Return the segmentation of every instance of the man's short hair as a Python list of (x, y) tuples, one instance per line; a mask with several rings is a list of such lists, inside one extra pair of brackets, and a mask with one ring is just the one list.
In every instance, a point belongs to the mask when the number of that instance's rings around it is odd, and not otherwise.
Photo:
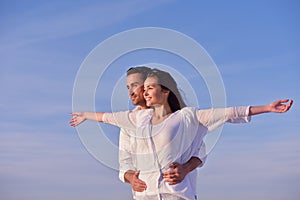
[(142, 80), (145, 81), (147, 77), (147, 75), (151, 72), (151, 68), (144, 66), (139, 66), (137, 67), (132, 67), (127, 70), (127, 76), (131, 74), (133, 74), (138, 73), (142, 75)]

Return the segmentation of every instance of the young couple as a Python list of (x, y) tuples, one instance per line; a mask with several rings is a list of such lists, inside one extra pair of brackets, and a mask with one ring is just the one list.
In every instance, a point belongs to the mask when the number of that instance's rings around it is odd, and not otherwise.
[(261, 106), (256, 106), (221, 108), (215, 108), (203, 110), (191, 107), (186, 107), (178, 90), (177, 84), (169, 73), (156, 69), (151, 69), (144, 67), (136, 67), (128, 70), (127, 75), (127, 86), (129, 94), (133, 104), (137, 106), (136, 110), (112, 113), (96, 112), (74, 112), (70, 121), (70, 126), (76, 126), (87, 120), (102, 122), (121, 127), (120, 144), (120, 179), (130, 183), (132, 187), (134, 199), (179, 199), (197, 199), (196, 194), (196, 172), (195, 168), (202, 165), (205, 160), (205, 147), (203, 141), (204, 136), (210, 131), (218, 127), (226, 122), (237, 123), (250, 122), (250, 116), (270, 112), (282, 113), (289, 110), (292, 105), (293, 101), (285, 100), (279, 100), (269, 104)]

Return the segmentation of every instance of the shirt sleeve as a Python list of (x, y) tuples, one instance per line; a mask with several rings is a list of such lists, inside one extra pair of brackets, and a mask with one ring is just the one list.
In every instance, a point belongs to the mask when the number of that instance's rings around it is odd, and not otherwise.
[(249, 110), (250, 106), (239, 106), (239, 107), (219, 108), (215, 109), (215, 108), (204, 110), (198, 110), (197, 113), (197, 117), (200, 123), (204, 126), (208, 128), (208, 131), (211, 131), (217, 128), (222, 125), (226, 122), (235, 123), (245, 123), (250, 122), (251, 118), (249, 115)]
[(206, 147), (205, 143), (203, 139), (206, 133), (206, 131), (200, 127), (198, 127), (197, 134), (193, 141), (191, 145), (191, 151), (192, 149), (191, 155), (192, 157), (196, 157), (200, 159), (201, 160), (201, 164), (197, 167), (202, 167), (206, 161), (207, 155), (206, 151)]
[(105, 113), (104, 114), (102, 119), (104, 123), (110, 124), (118, 127), (130, 130), (135, 130), (136, 126), (135, 111), (123, 111), (123, 112)]
[(194, 153), (196, 154), (193, 155), (193, 157), (196, 157), (200, 159), (201, 160), (201, 164), (197, 167), (199, 168), (203, 166), (205, 164), (207, 156), (206, 151), (206, 146), (204, 141), (202, 139), (202, 141), (199, 148), (198, 147), (198, 151)]
[(197, 167), (202, 167), (206, 161), (206, 156), (207, 158), (206, 152), (206, 148), (204, 140), (203, 140), (207, 132), (207, 128), (203, 126), (199, 125), (199, 122), (197, 118), (197, 113), (198, 109), (191, 107), (186, 107), (181, 110), (182, 118), (183, 122), (184, 121), (185, 130), (189, 130), (185, 132), (185, 138), (187, 135), (191, 136), (192, 141), (189, 147), (189, 150), (187, 156), (184, 156), (185, 160), (186, 158), (190, 159), (192, 157), (196, 157), (200, 159), (202, 163)]
[(133, 163), (133, 157), (131, 149), (130, 134), (129, 132), (124, 129), (121, 129), (120, 131), (119, 144), (119, 179), (123, 182), (125, 182), (124, 176), (127, 171), (130, 170), (136, 171), (136, 170)]

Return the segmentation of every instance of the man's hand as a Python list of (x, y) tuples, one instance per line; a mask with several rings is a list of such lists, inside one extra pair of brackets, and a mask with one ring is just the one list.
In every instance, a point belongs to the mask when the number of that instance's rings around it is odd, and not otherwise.
[(147, 186), (145, 182), (139, 179), (139, 175), (140, 171), (136, 171), (135, 173), (134, 171), (134, 175), (133, 173), (130, 180), (130, 183), (132, 187), (133, 190), (138, 192), (142, 192), (146, 190)]
[(170, 184), (171, 185), (173, 185), (181, 182), (189, 172), (189, 171), (184, 165), (177, 163), (171, 163), (169, 166), (171, 170), (164, 172), (163, 175), (164, 181)]
[(86, 120), (86, 117), (84, 116), (84, 112), (73, 112), (75, 113), (71, 113), (72, 118), (71, 119), (69, 122), (70, 125), (74, 127), (77, 126)]

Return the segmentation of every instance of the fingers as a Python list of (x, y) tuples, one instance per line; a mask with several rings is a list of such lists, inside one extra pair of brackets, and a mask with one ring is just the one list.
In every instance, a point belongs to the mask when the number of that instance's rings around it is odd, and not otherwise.
[(132, 188), (134, 191), (141, 192), (145, 191), (147, 189), (147, 185), (145, 184), (146, 183), (140, 180), (139, 180), (135, 182), (134, 183), (132, 186)]
[(78, 124), (76, 120), (77, 119), (72, 119), (69, 121), (69, 125), (73, 127), (77, 126)]
[(175, 162), (170, 164), (169, 163), (169, 168), (175, 168), (179, 166), (179, 163)]
[[(287, 112), (291, 107), (293, 103), (293, 100), (286, 99), (284, 100), (280, 100), (280, 103), (284, 103), (280, 105), (282, 105), (281, 110), (281, 112)], [(286, 103), (289, 102), (288, 104), (283, 104)]]
[(288, 105), (290, 109), (291, 105), (292, 107), (293, 101), (293, 100), (291, 99)]
[[(180, 183), (183, 179), (180, 173), (178, 168), (172, 168), (174, 169), (164, 172), (163, 175), (164, 181), (168, 183), (170, 185), (172, 185)], [(170, 165), (174, 166), (178, 166), (178, 164), (174, 163), (172, 164), (169, 165), (172, 166)]]
[(166, 181), (169, 185), (173, 185), (177, 184), (181, 182), (180, 180), (176, 180), (172, 179), (174, 180), (170, 179), (169, 180), (165, 180), (165, 183)]
[(291, 101), (287, 104), (286, 103), (286, 107), (285, 112), (289, 110), (291, 107), (293, 103), (293, 100), (289, 100)]
[[(279, 100), (277, 101), (278, 103), (282, 103), (286, 105), (290, 105), (289, 106), (293, 104), (293, 100), (291, 99), (292, 100), (286, 99), (282, 99), (284, 100)], [(285, 103), (289, 102), (290, 103), (286, 104)]]
[(169, 171), (164, 173), (163, 174), (163, 178), (173, 179), (180, 176), (180, 173), (177, 171)]
[(79, 124), (77, 119), (78, 115), (78, 113), (72, 113), (70, 114), (72, 117), (69, 122), (70, 126), (74, 127), (78, 125)]
[(166, 176), (164, 176), (164, 181), (168, 183), (169, 185), (173, 185), (181, 182), (182, 180), (182, 178), (177, 174), (170, 174)]
[(293, 100), (285, 99), (281, 99), (283, 100), (278, 100), (272, 103), (271, 105), (273, 108), (272, 110), (275, 112), (279, 113), (283, 113), (288, 111), (291, 107), (293, 103)]
[(175, 175), (168, 175), (163, 177), (165, 181), (165, 182), (169, 182), (178, 181), (180, 180), (179, 176), (174, 174)]
[(132, 185), (132, 188), (134, 191), (141, 192), (145, 191), (147, 188), (147, 186), (145, 182), (139, 179), (139, 177), (140, 171), (136, 171), (134, 174)]
[(136, 171), (134, 174), (135, 177), (138, 178), (140, 173), (140, 171)]
[(284, 100), (279, 100), (280, 103), (285, 103), (289, 101), (289, 99), (282, 99)]

